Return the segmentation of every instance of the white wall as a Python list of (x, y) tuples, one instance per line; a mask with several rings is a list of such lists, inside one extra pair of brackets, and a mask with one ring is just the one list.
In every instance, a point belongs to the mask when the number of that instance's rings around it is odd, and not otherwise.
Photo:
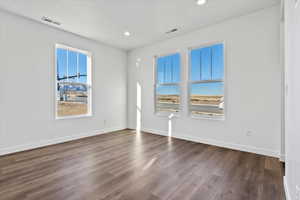
[[(286, 104), (286, 136), (285, 140), (286, 154), (286, 170), (285, 185), (287, 193), (288, 200), (300, 200), (300, 130), (300, 103), (300, 81), (299, 77), (300, 73), (300, 55), (299, 57), (300, 47), (300, 1), (298, 7), (295, 7), (295, 0), (285, 0), (285, 20), (286, 52), (286, 82), (288, 90), (287, 89)], [(298, 185), (298, 191), (296, 190)]]
[[(279, 156), (280, 152), (281, 126), (281, 85), (283, 68), (280, 62), (280, 20), (279, 5), (249, 15), (236, 18), (214, 25), (206, 27), (194, 32), (131, 51), (129, 54), (128, 79), (128, 125), (131, 129), (136, 127), (137, 99), (136, 84), (140, 84), (142, 88), (141, 102), (142, 130), (165, 135), (168, 130), (168, 119), (154, 114), (153, 74), (153, 55), (180, 51), (183, 59), (183, 103), (183, 112), (179, 117), (172, 120), (172, 136), (207, 143), (274, 156)], [(226, 46), (226, 121), (191, 119), (187, 112), (186, 74), (187, 70), (187, 48), (224, 39)], [(248, 130), (252, 131), (252, 136), (245, 135)], [(139, 65), (135, 64), (140, 60)]]
[[(127, 107), (126, 96), (126, 74), (127, 56), (126, 52), (92, 41), (85, 39), (70, 33), (65, 32), (13, 15), (0, 11), (0, 74), (1, 74), (0, 85), (0, 154), (11, 152), (63, 141), (108, 131), (126, 128), (126, 111)], [(54, 47), (56, 43), (66, 44), (74, 47), (87, 50), (93, 52), (93, 117), (68, 120), (54, 120), (55, 100), (55, 76)]]

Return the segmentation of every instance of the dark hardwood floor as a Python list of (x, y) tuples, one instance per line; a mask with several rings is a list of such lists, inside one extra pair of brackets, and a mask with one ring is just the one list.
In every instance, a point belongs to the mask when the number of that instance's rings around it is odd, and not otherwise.
[(146, 200), (280, 200), (284, 199), (283, 185), (282, 181), (283, 173), (282, 166), (278, 159), (201, 144), (144, 133), (138, 134), (131, 130), (125, 130), (47, 147), (0, 157), (0, 200), (7, 200)]

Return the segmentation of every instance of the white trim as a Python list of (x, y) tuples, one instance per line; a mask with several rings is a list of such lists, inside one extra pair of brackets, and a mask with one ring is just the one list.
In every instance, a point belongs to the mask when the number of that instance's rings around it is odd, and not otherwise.
[[(92, 75), (93, 67), (93, 56), (92, 52), (85, 50), (78, 49), (73, 47), (62, 44), (55, 43), (54, 52), (55, 53), (54, 57), (55, 63), (54, 62), (55, 76), (55, 92), (54, 90), (55, 98), (55, 104), (54, 108), (55, 108), (54, 114), (55, 116), (55, 120), (70, 119), (82, 118), (87, 117), (93, 117), (93, 101), (92, 103), (93, 95), (93, 84), (92, 86), (93, 78), (93, 73)], [(88, 113), (83, 115), (62, 116), (57, 116), (58, 109), (57, 94), (58, 96), (57, 85), (58, 83), (57, 78), (57, 49), (59, 48), (67, 50), (67, 76), (68, 74), (68, 51), (75, 51), (75, 52), (83, 54), (87, 56), (87, 85), (89, 86), (88, 95)], [(78, 54), (77, 56), (77, 63), (78, 61)]]
[(88, 56), (92, 56), (92, 53), (89, 51), (76, 48), (73, 47), (68, 45), (62, 44), (57, 43), (56, 45), (55, 43), (56, 48), (59, 48), (72, 51), (78, 52), (84, 54)]
[[(279, 158), (280, 156), (278, 155), (280, 155), (279, 151), (269, 150), (271, 149), (260, 148), (252, 146), (240, 144), (230, 143), (222, 141), (211, 139), (197, 137), (186, 134), (172, 133), (172, 137), (175, 138), (201, 143), (230, 149), (253, 153), (257, 154), (262, 155)], [(140, 129), (144, 132), (146, 132), (159, 135), (168, 136), (168, 132), (166, 131), (150, 129), (146, 128), (145, 128)]]
[(126, 129), (126, 127), (114, 127), (110, 128), (107, 128), (100, 130), (84, 133), (68, 136), (56, 138), (54, 139), (39, 141), (40, 142), (26, 144), (3, 148), (0, 149), (0, 156), (1, 156), (14, 153), (23, 151), (30, 150), (51, 145), (58, 144), (83, 138), (99, 135), (109, 133)]
[[(286, 93), (286, 89), (285, 86), (287, 81), (286, 78), (285, 56), (284, 54), (285, 48), (285, 42), (284, 23), (285, 25), (284, 18), (284, 14), (283, 14), (283, 18), (280, 23), (280, 63), (282, 67), (281, 77), (282, 81), (281, 88), (281, 138), (280, 136), (281, 152), (280, 161), (283, 162), (285, 162), (285, 137), (286, 127), (285, 120), (287, 115), (286, 110), (286, 103), (287, 101), (285, 93)], [(281, 3), (282, 11), (283, 12), (284, 12), (284, 1), (282, 0), (282, 5)]]
[(54, 119), (59, 120), (74, 119), (83, 118), (92, 118), (93, 117), (92, 113), (89, 113), (85, 115), (73, 115), (61, 117), (59, 117), (58, 116)]
[(285, 175), (283, 178), (284, 188), (286, 200), (292, 200), (288, 187), (287, 178)]
[(190, 51), (192, 50), (199, 49), (209, 47), (219, 44), (224, 44), (225, 47), (225, 40), (217, 40), (215, 41), (205, 42), (201, 44), (193, 46), (190, 46), (187, 48), (189, 52)]
[(282, 162), (285, 162), (285, 155), (281, 154), (279, 159), (281, 163)]
[[(154, 101), (154, 115), (160, 115), (161, 112), (163, 117), (164, 116), (166, 112), (168, 117), (171, 114), (175, 114), (179, 115), (183, 111), (182, 102), (182, 92), (183, 92), (182, 88), (183, 78), (182, 74), (183, 70), (183, 61), (181, 53), (181, 51), (175, 51), (172, 53), (167, 53), (156, 55), (153, 56), (153, 79), (154, 85), (153, 83)], [(169, 85), (174, 85), (179, 87), (179, 110), (180, 111), (176, 112), (157, 111), (157, 105), (156, 107), (157, 97), (157, 86), (160, 85), (166, 85), (168, 84), (158, 84), (157, 81), (157, 62), (158, 58), (163, 57), (174, 55), (177, 55), (175, 54), (179, 54), (180, 64), (179, 68), (180, 68), (179, 72), (180, 76), (179, 75), (180, 79), (179, 82), (175, 83), (170, 83)]]
[[(188, 49), (187, 56), (188, 56), (187, 61), (187, 66), (188, 70), (186, 75), (187, 85), (187, 102), (188, 115), (190, 118), (199, 119), (212, 120), (216, 120), (225, 121), (227, 112), (227, 99), (226, 101), (227, 93), (227, 84), (226, 86), (227, 78), (227, 48), (226, 41), (225, 40), (221, 40), (217, 41), (204, 43), (201, 45), (194, 46), (186, 48)], [(222, 81), (224, 86), (224, 92), (223, 96), (224, 100), (224, 107), (223, 111), (224, 115), (220, 117), (220, 116), (209, 115), (203, 114), (192, 114), (190, 101), (191, 93), (191, 85), (196, 83), (200, 83), (204, 81), (192, 81), (190, 80), (191, 72), (191, 54), (192, 50), (200, 49), (208, 47), (211, 47), (218, 44), (222, 44), (223, 46), (223, 52), (224, 72), (224, 76)], [(216, 80), (214, 81), (209, 81), (212, 82), (216, 82), (216, 81), (220, 82), (220, 80)]]
[(161, 111), (156, 113), (155, 112), (155, 116), (159, 117), (168, 118), (171, 116), (173, 117), (180, 118), (181, 115), (180, 112), (173, 112)]
[(189, 117), (192, 119), (201, 120), (206, 120), (225, 121), (225, 116), (220, 116), (214, 115), (210, 116), (210, 115), (199, 114), (195, 114), (189, 113)]

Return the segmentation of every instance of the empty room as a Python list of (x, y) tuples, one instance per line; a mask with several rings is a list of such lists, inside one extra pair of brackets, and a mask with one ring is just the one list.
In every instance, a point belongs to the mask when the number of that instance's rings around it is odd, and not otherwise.
[(0, 0), (0, 200), (300, 200), (300, 16), (300, 0), (51, 0)]

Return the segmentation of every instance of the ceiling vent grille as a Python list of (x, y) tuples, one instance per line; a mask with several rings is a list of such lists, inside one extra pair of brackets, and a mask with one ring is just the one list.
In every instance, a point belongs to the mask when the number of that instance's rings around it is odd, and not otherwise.
[(173, 33), (178, 31), (178, 28), (173, 28), (175, 29), (172, 29), (166, 32), (166, 34), (168, 34)]
[(55, 21), (48, 17), (44, 16), (40, 19), (42, 19), (42, 21), (53, 24), (59, 26), (61, 25), (61, 23), (57, 21)]

